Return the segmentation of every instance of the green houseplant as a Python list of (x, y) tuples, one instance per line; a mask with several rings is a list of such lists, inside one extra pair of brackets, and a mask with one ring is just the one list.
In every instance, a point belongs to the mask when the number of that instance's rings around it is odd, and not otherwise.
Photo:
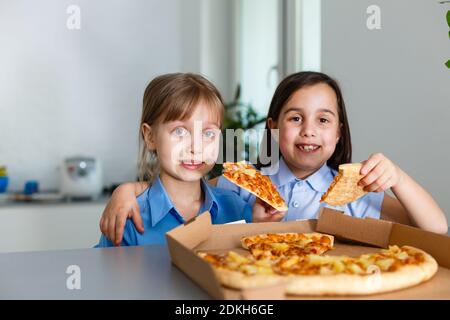
[[(241, 99), (241, 87), (239, 83), (236, 89), (234, 99), (230, 102), (225, 104), (225, 114), (222, 132), (222, 147), (224, 159), (232, 156), (226, 154), (227, 144), (234, 143), (236, 141), (227, 141), (226, 134), (226, 129), (232, 129), (234, 130), (241, 129), (245, 131), (253, 128), (257, 125), (265, 122), (266, 118), (258, 115), (258, 114), (251, 104), (242, 102)], [(250, 148), (248, 139), (244, 139), (244, 155), (238, 155), (236, 148), (233, 148), (234, 155), (232, 155), (233, 161), (237, 161), (239, 156), (243, 156), (245, 160), (248, 160), (250, 156)], [(211, 178), (218, 176), (222, 173), (222, 164), (217, 163), (208, 175)]]
[[(450, 28), (450, 10), (448, 12), (447, 10), (446, 18), (447, 24)], [(449, 59), (446, 63), (446, 65), (449, 69), (450, 67), (450, 61)], [(450, 31), (449, 29), (448, 36), (449, 34), (449, 40), (450, 38)]]
[[(447, 10), (446, 17), (446, 21), (448, 26), (450, 27), (450, 9), (448, 12)], [(450, 1), (448, 0), (444, 0), (446, 1), (439, 1), (440, 4), (445, 4), (450, 3)], [(450, 68), (450, 60), (448, 60), (445, 64), (447, 67), (448, 68)], [(448, 31), (449, 39), (450, 37), (450, 31)]]

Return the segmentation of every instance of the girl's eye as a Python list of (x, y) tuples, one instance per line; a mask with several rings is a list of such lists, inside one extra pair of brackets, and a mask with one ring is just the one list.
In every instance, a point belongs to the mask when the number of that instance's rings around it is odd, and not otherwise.
[(173, 131), (176, 136), (182, 137), (186, 135), (187, 134), (187, 130), (185, 128), (181, 127), (178, 127), (173, 130), (175, 131)]
[(209, 130), (204, 132), (204, 136), (209, 139), (210, 139), (214, 138), (216, 134), (215, 133), (213, 130)]
[(290, 119), (290, 120), (294, 122), (300, 122), (301, 121), (301, 117), (297, 116), (295, 116)]
[(328, 119), (324, 118), (320, 118), (320, 122), (323, 123), (329, 123), (330, 121)]

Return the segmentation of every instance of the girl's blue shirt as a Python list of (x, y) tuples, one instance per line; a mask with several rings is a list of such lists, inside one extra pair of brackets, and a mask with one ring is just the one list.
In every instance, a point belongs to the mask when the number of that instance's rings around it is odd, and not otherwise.
[[(185, 221), (181, 214), (178, 212), (168, 195), (159, 177), (157, 177), (151, 186), (138, 196), (137, 200), (144, 226), (144, 233), (140, 234), (133, 223), (129, 218), (126, 222), (121, 246), (130, 246), (154, 244), (162, 244), (166, 243), (165, 233), (184, 223)], [(204, 193), (204, 201), (199, 211), (199, 215), (209, 210), (213, 224), (221, 224), (241, 220), (251, 223), (252, 211), (252, 207), (235, 193), (229, 190), (209, 186), (202, 178), (201, 183), (202, 192)], [(112, 242), (102, 235), (99, 242), (95, 247), (113, 247)]]

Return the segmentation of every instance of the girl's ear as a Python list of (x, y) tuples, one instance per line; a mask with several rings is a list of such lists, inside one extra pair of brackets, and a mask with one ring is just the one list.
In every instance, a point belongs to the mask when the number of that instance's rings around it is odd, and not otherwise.
[(268, 118), (267, 120), (267, 124), (269, 129), (277, 129), (277, 125), (276, 120), (275, 122), (272, 118)]
[(156, 145), (155, 132), (154, 128), (146, 123), (143, 123), (141, 127), (143, 138), (146, 145), (149, 150), (153, 151), (156, 149)]
[(277, 123), (272, 118), (268, 118), (267, 121), (267, 125), (270, 131), (271, 135), (276, 142), (278, 143), (279, 141), (279, 133)]

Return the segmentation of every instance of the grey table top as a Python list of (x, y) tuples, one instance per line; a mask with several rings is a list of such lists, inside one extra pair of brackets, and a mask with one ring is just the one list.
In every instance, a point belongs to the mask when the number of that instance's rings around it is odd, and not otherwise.
[[(208, 295), (170, 262), (170, 257), (166, 246), (155, 245), (153, 246), (109, 248), (101, 249), (88, 249), (57, 251), (49, 251), (18, 253), (6, 253), (0, 254), (0, 299), (210, 299)], [(66, 284), (69, 277), (73, 276), (72, 272), (66, 274), (67, 268), (72, 265), (79, 266), (81, 289), (68, 289)]]

